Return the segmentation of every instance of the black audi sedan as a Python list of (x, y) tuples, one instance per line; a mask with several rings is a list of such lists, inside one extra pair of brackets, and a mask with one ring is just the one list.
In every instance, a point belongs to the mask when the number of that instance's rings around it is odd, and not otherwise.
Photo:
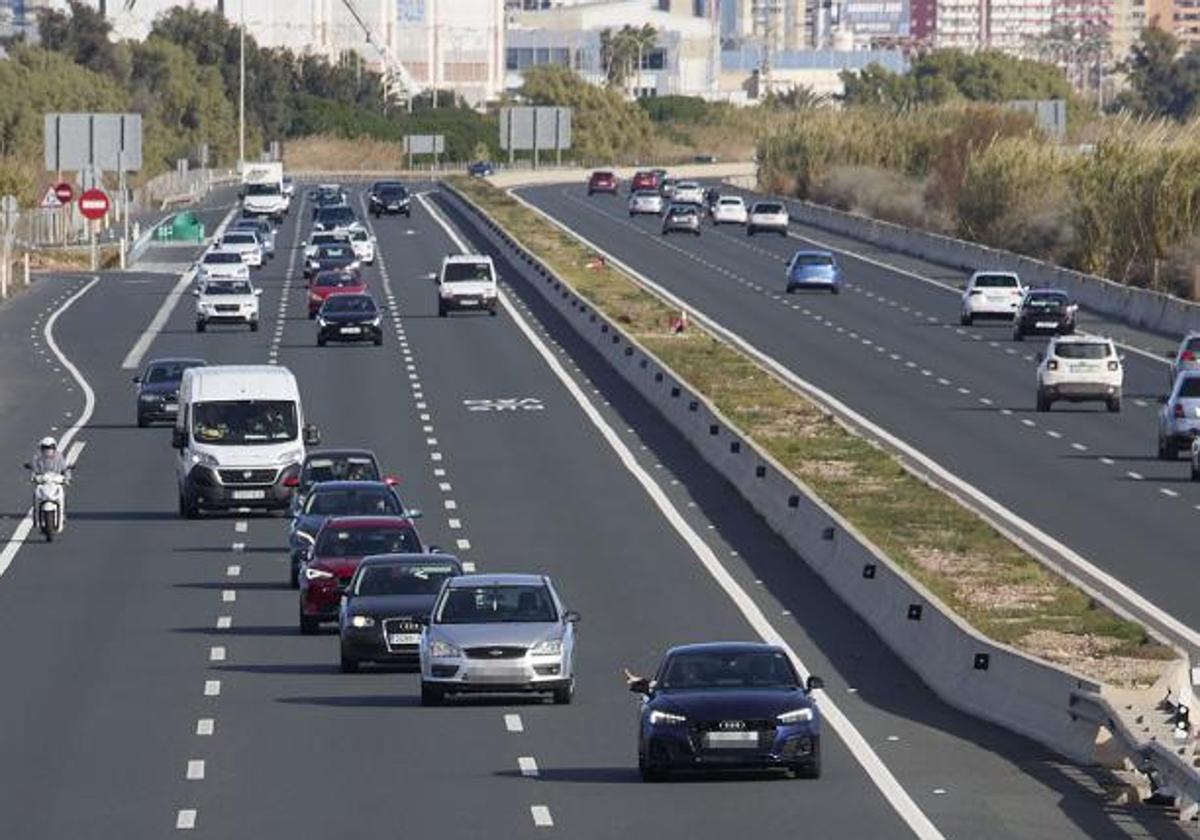
[(1074, 333), (1077, 308), (1066, 292), (1055, 289), (1033, 289), (1026, 291), (1020, 302), (1013, 324), (1013, 340), (1022, 341), (1024, 336), (1042, 333), (1066, 335)]
[(463, 574), (459, 561), (452, 554), (386, 554), (363, 558), (347, 587), (339, 609), (340, 663), (343, 672), (354, 672), (362, 662), (418, 665), (420, 638), (445, 580)]
[(674, 770), (779, 769), (804, 778), (820, 777), (820, 716), (812, 691), (824, 686), (820, 678), (811, 676), (802, 683), (787, 653), (780, 647), (759, 643), (709, 643), (675, 647), (667, 653), (654, 678), (630, 678), (629, 689), (644, 696), (637, 744), (639, 769), (645, 781), (658, 781)]
[(132, 379), (136, 386), (136, 414), (138, 427), (145, 427), (156, 421), (168, 421), (174, 424), (178, 411), (178, 394), (183, 371), (192, 367), (206, 366), (205, 360), (193, 358), (164, 358), (150, 361), (142, 373)]
[(381, 312), (370, 294), (330, 294), (321, 306), (316, 317), (318, 327), (317, 346), (325, 346), (327, 342), (353, 342), (370, 341), (377, 346), (383, 343), (383, 329), (381, 325)]

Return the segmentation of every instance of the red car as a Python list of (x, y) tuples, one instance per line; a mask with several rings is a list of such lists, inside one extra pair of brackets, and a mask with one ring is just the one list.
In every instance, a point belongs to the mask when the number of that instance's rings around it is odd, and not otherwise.
[(359, 272), (339, 269), (318, 272), (311, 282), (308, 289), (308, 317), (313, 320), (326, 299), (333, 294), (363, 294), (367, 292), (367, 284)]
[(301, 633), (310, 635), (318, 631), (320, 623), (337, 621), (343, 588), (348, 584), (363, 557), (382, 554), (412, 554), (425, 552), (412, 520), (399, 516), (341, 516), (328, 518), (319, 530), (299, 578), (299, 621)]
[(631, 193), (635, 193), (639, 191), (649, 191), (658, 192), (660, 187), (660, 179), (657, 173), (653, 171), (638, 171), (633, 177), (631, 184)]
[(596, 171), (591, 174), (588, 184), (588, 194), (589, 196), (597, 192), (606, 192), (615, 195), (618, 191), (618, 180), (615, 174), (610, 171)]

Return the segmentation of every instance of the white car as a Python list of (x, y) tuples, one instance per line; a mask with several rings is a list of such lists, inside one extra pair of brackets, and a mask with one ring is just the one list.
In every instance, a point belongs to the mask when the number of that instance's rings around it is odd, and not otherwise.
[(348, 230), (350, 241), (356, 257), (362, 263), (369, 265), (375, 263), (376, 253), (376, 244), (375, 239), (368, 231), (361, 227), (355, 227)]
[(246, 264), (253, 268), (261, 268), (264, 262), (264, 247), (257, 234), (252, 231), (234, 230), (225, 233), (220, 240), (220, 249), (227, 251), (233, 251), (238, 253)]
[(315, 256), (321, 245), (345, 244), (350, 240), (349, 232), (345, 230), (336, 230), (332, 231), (315, 231), (310, 238), (302, 243), (304, 247), (304, 260), (310, 259)]
[(215, 247), (206, 252), (201, 258), (196, 267), (196, 279), (200, 282), (210, 279), (222, 278), (231, 279), (249, 279), (249, 268), (239, 252)]
[(210, 323), (246, 324), (253, 331), (257, 331), (259, 326), (259, 298), (261, 290), (255, 288), (248, 279), (219, 278), (205, 281), (192, 293), (196, 296), (196, 332), (204, 332)]
[(790, 219), (788, 211), (782, 203), (771, 201), (758, 201), (751, 206), (746, 223), (746, 231), (748, 236), (752, 236), (758, 232), (770, 231), (786, 236)]
[(282, 180), (281, 186), (282, 194), (290, 201), (294, 198), (295, 190), (295, 184), (293, 179), (289, 176), (285, 176)]
[(1010, 320), (1016, 316), (1026, 290), (1018, 275), (1012, 272), (994, 271), (976, 271), (963, 288), (960, 321), (961, 325), (970, 326), (976, 318), (1001, 318)]
[(713, 224), (718, 225), (727, 223), (745, 225), (748, 221), (748, 211), (745, 201), (739, 196), (721, 196), (711, 208), (711, 216)]
[(704, 202), (704, 191), (702, 187), (699, 183), (692, 181), (681, 181), (676, 186), (674, 194), (672, 198), (673, 203), (702, 205)]
[(642, 190), (635, 193), (629, 199), (629, 216), (644, 214), (662, 215), (665, 204), (662, 195), (655, 191)]
[(1086, 401), (1104, 401), (1109, 412), (1120, 412), (1124, 376), (1123, 359), (1110, 339), (1096, 336), (1070, 335), (1052, 338), (1045, 352), (1038, 355), (1036, 408), (1040, 412), (1049, 411), (1055, 401), (1081, 402)]
[(486, 311), (493, 316), (497, 314), (498, 296), (497, 278), (491, 257), (478, 254), (445, 256), (438, 278), (438, 316), (444, 318), (451, 310)]

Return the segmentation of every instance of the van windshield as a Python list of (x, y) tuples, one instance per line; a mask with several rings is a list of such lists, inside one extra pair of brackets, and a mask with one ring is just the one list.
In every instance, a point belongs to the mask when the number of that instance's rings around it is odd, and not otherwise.
[(487, 262), (453, 262), (445, 264), (442, 282), (449, 283), (472, 281), (488, 281), (492, 280), (490, 266)]
[(281, 187), (279, 183), (275, 182), (268, 183), (252, 183), (247, 185), (246, 190), (246, 194), (252, 196), (276, 196), (281, 194)]
[(288, 442), (297, 439), (298, 425), (295, 403), (288, 401), (268, 401), (247, 400), (243, 401), (220, 401), (197, 403), (193, 406), (193, 436), (197, 442), (218, 445), (235, 445)]

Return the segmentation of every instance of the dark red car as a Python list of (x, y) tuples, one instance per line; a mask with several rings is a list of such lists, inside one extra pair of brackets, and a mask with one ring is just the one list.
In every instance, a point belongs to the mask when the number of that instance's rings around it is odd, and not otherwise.
[(412, 554), (426, 551), (411, 519), (399, 516), (345, 516), (328, 518), (319, 530), (308, 558), (299, 577), (299, 621), (301, 633), (310, 635), (318, 631), (320, 623), (336, 621), (343, 589), (349, 582), (363, 557), (384, 554)]
[(591, 174), (588, 183), (588, 194), (589, 196), (597, 192), (603, 192), (615, 195), (618, 191), (618, 180), (615, 174), (610, 171), (596, 171)]
[(660, 187), (660, 179), (658, 174), (653, 171), (638, 171), (633, 177), (631, 184), (631, 193), (635, 193), (639, 191), (651, 191), (658, 192)]
[(338, 269), (318, 272), (310, 283), (308, 290), (308, 318), (313, 319), (327, 298), (334, 294), (363, 294), (367, 292), (366, 282), (358, 271), (354, 271)]

